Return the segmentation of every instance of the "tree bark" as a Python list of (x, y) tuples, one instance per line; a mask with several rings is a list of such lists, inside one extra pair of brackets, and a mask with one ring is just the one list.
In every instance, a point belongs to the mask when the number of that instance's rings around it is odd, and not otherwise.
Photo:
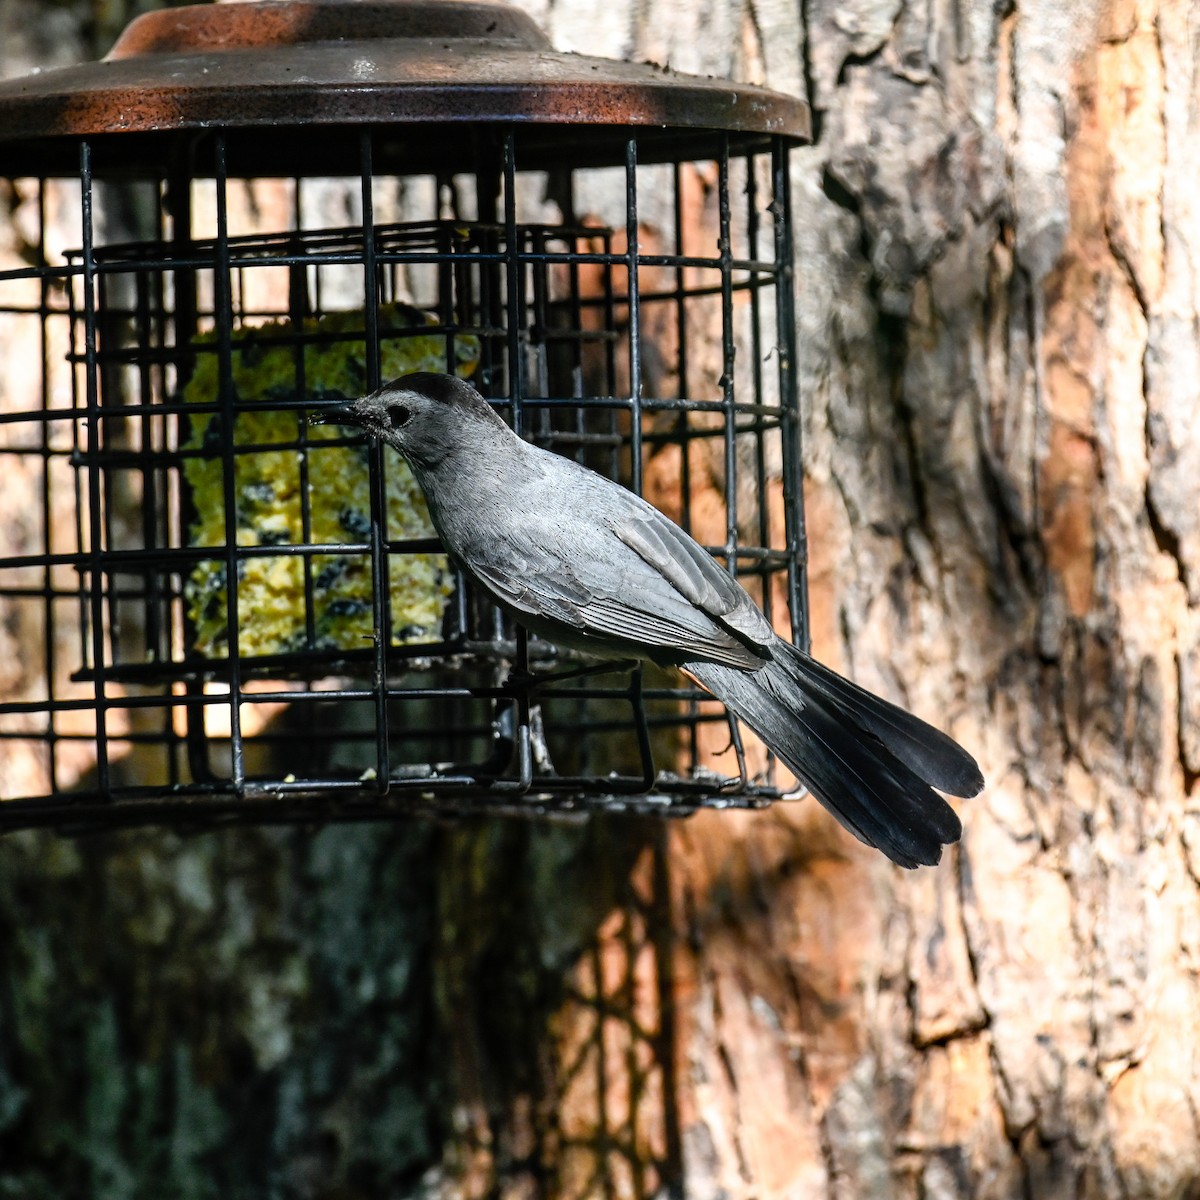
[[(847, 837), (810, 801), (750, 814), (708, 813), (669, 828), (647, 822), (226, 832), (189, 839), (149, 832), (72, 842), (35, 834), (0, 840), (0, 1195), (46, 1196), (756, 1197), (1179, 1197), (1200, 1195), (1200, 903), (1200, 212), (1200, 15), (1184, 0), (1026, 0), (1006, 7), (981, 0), (647, 0), (525, 2), (560, 48), (651, 60), (809, 95), (817, 117), (815, 144), (793, 158), (814, 651), (824, 660), (947, 729), (979, 756), (989, 786), (961, 807), (965, 836), (939, 868), (906, 874)], [(72, 28), (44, 38), (41, 7), (5, 0), (5, 71), (12, 74), (99, 33), (85, 4), (54, 9)]]
[[(1198, 1194), (1196, 896), (1198, 430), (1197, 10), (1183, 3), (960, 5), (810, 2), (784, 43), (799, 44), (821, 132), (796, 169), (814, 647), (819, 656), (943, 726), (979, 754), (989, 787), (962, 807), (965, 837), (939, 869), (906, 876), (848, 840), (813, 805), (781, 806), (755, 816), (704, 815), (675, 832), (670, 849), (679, 958), (680, 1100), (688, 1196), (1177, 1196)], [(787, 85), (767, 50), (706, 69), (765, 69), (766, 82)], [(742, 9), (749, 27), (779, 36), (774, 5)]]

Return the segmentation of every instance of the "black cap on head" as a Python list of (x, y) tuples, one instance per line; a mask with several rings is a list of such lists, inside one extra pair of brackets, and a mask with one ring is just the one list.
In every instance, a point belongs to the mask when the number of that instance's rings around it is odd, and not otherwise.
[(467, 406), (478, 405), (482, 400), (475, 388), (466, 381), (447, 374), (432, 372), (414, 372), (386, 382), (380, 389), (381, 393), (397, 391), (409, 391), (421, 394), (437, 402), (451, 406)]

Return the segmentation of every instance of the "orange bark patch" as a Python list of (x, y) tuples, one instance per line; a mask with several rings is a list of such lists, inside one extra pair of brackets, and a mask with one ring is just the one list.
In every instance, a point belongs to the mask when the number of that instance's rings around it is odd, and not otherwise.
[(1090, 441), (1072, 430), (1064, 423), (1058, 422), (1051, 427), (1049, 452), (1042, 468), (1044, 519), (1043, 535), (1048, 565), (1060, 577), (1071, 613), (1078, 618), (1085, 615), (1091, 605), (1094, 587), (1096, 538), (1093, 508), (1098, 486), (1095, 449)]

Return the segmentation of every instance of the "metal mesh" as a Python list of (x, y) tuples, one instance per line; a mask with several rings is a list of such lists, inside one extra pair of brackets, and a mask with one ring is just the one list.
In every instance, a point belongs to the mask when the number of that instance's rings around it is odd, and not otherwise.
[[(37, 631), (41, 664), (0, 707), (6, 778), (0, 824), (352, 819), (396, 812), (626, 807), (686, 813), (701, 805), (762, 804), (780, 793), (770, 756), (745, 754), (723, 708), (670, 673), (592, 664), (525, 636), (444, 562), (396, 456), (347, 437), (315, 433), (303, 419), (321, 403), (362, 393), (402, 367), (455, 366), (525, 435), (650, 497), (739, 577), (782, 631), (806, 643), (786, 146), (782, 139), (702, 161), (639, 163), (637, 135), (625, 140), (623, 160), (604, 170), (525, 170), (517, 131), (491, 140), (472, 170), (445, 176), (375, 174), (372, 135), (360, 135), (358, 179), (294, 177), (262, 187), (227, 174), (223, 138), (212, 134), (202, 175), (178, 165), (130, 182), (105, 171), (105, 144), (81, 143), (78, 184), (26, 179), (15, 185), (39, 216), (34, 266), (0, 273), (0, 320), (41, 343), (41, 372), (24, 405), (4, 412), (0, 457), (30, 481), (29, 510), (13, 523), (0, 559), (0, 600), (22, 630)], [(79, 243), (57, 254), (46, 243), (46, 204), (78, 204)], [(150, 237), (108, 239), (131, 209)], [(722, 741), (728, 756), (704, 765)]]

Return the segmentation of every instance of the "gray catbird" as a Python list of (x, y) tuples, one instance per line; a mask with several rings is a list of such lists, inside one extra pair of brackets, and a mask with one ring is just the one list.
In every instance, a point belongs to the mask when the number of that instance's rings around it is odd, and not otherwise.
[(447, 550), (460, 568), (528, 629), (550, 640), (604, 657), (635, 657), (682, 669), (746, 722), (848, 830), (904, 867), (938, 863), (943, 845), (958, 840), (962, 827), (954, 810), (933, 788), (967, 798), (982, 789), (983, 778), (973, 758), (944, 733), (855, 685), (777, 636), (747, 592), (695, 541), (651, 505), (611, 480), (519, 438), (470, 384), (450, 376), (417, 372), (387, 383), (371, 394), (313, 417), (318, 423), (356, 426), (403, 454), (428, 500), (430, 516)]

